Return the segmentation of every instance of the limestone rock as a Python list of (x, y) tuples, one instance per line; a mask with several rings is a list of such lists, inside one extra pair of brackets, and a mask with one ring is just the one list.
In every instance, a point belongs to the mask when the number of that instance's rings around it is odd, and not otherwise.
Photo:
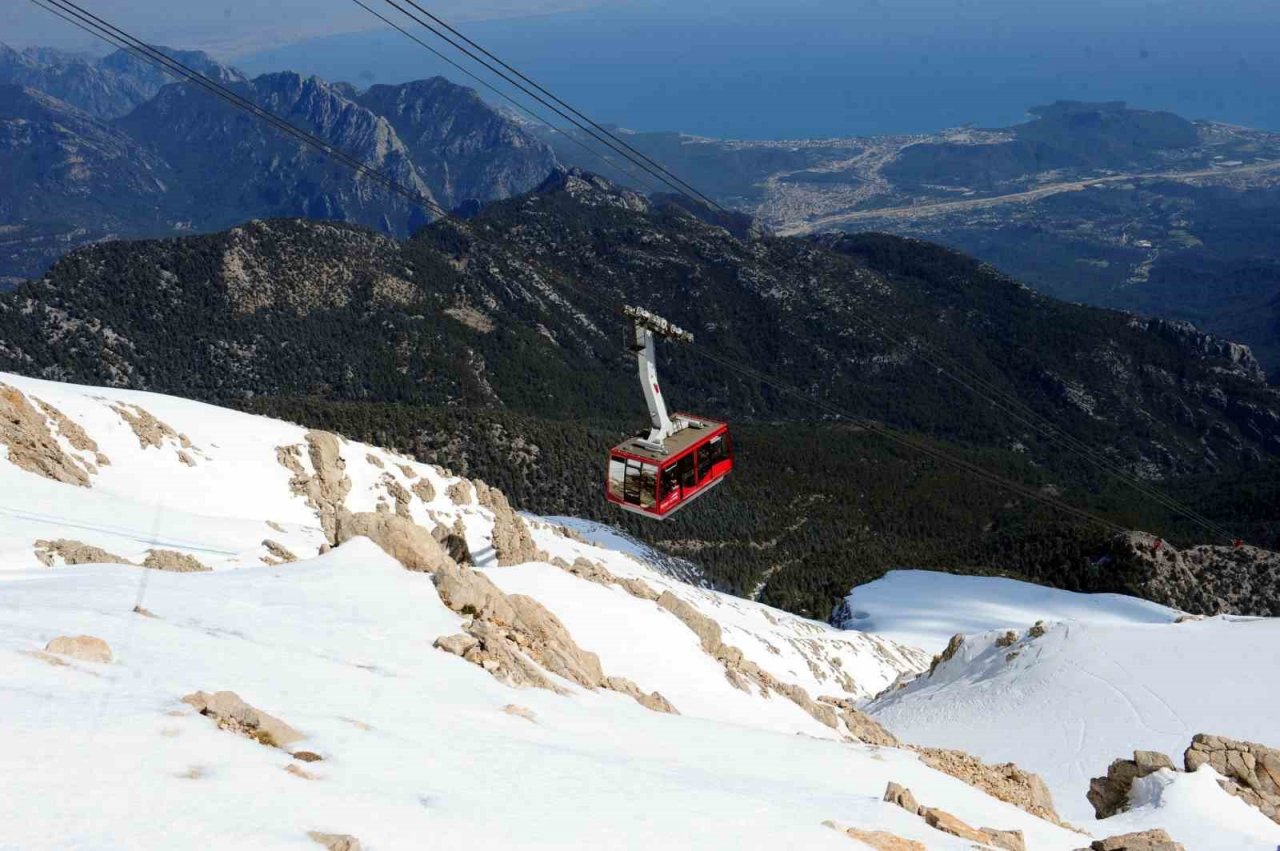
[(262, 544), (274, 558), (278, 559), (278, 563), (291, 563), (298, 560), (296, 555), (289, 550), (283, 545), (271, 539), (264, 539)]
[(1109, 569), (1134, 595), (1197, 615), (1235, 614), (1280, 617), (1280, 553), (1248, 545), (1202, 545), (1180, 549), (1163, 540), (1157, 548), (1157, 537), (1137, 531), (1119, 535), (1113, 540), (1108, 554), (1112, 560)]
[(883, 797), (884, 801), (894, 804), (906, 810), (913, 815), (919, 814), (921, 808), (911, 791), (897, 783), (890, 781), (887, 786)]
[(854, 827), (843, 829), (846, 835), (863, 843), (878, 851), (928, 851), (927, 846), (920, 842), (904, 838), (890, 832), (879, 830), (864, 830)]
[(499, 680), (514, 687), (537, 687), (564, 694), (565, 690), (554, 683), (524, 654), (506, 629), (478, 619), (467, 626), (468, 634), (476, 641), (463, 654), (462, 658), (481, 667)]
[(130, 426), (143, 449), (154, 447), (162, 448), (166, 439), (178, 442), (178, 434), (172, 427), (156, 418), (152, 414), (138, 406), (124, 403), (116, 403), (110, 407)]
[(387, 513), (366, 512), (353, 514), (342, 508), (334, 514), (334, 544), (341, 544), (360, 536), (368, 537), (390, 556), (398, 561), (408, 570), (431, 573), (456, 565), (436, 540), (427, 530), (400, 516)]
[(362, 845), (356, 837), (348, 834), (335, 834), (316, 831), (308, 831), (308, 837), (329, 851), (362, 851)]
[(450, 636), (440, 637), (435, 640), (433, 646), (457, 656), (463, 657), (470, 649), (478, 644), (478, 640), (470, 635), (462, 633)]
[(471, 553), (465, 537), (466, 529), (460, 517), (455, 520), (452, 530), (442, 524), (436, 526), (432, 533), (433, 537), (439, 542), (451, 558), (459, 565), (467, 565), (472, 564)]
[(213, 719), (220, 728), (241, 734), (273, 747), (282, 747), (305, 738), (302, 734), (283, 721), (248, 704), (234, 692), (220, 691), (211, 694), (201, 691), (197, 691), (182, 698), (182, 702), (194, 707), (200, 714)]
[(1086, 795), (1098, 818), (1106, 818), (1128, 809), (1130, 792), (1133, 781), (1164, 768), (1173, 769), (1173, 764), (1169, 757), (1160, 753), (1148, 751), (1135, 751), (1131, 760), (1116, 759), (1110, 765), (1105, 776), (1092, 778)]
[(32, 406), (25, 395), (11, 386), (0, 383), (0, 445), (8, 448), (8, 460), (17, 467), (55, 481), (83, 487), (90, 487), (90, 470), (83, 463), (66, 453), (50, 429), (45, 416)]
[(1006, 647), (1010, 646), (1018, 641), (1019, 637), (1017, 632), (1010, 630), (1005, 632), (995, 640), (995, 645), (998, 647)]
[(1093, 841), (1090, 846), (1091, 851), (1185, 851), (1184, 847), (1175, 841), (1162, 829), (1156, 829), (1120, 835)]
[(301, 461), (302, 448), (298, 445), (277, 447), (277, 461), (291, 472), (290, 488), (293, 493), (306, 497), (308, 505), (314, 508), (329, 543), (336, 546), (336, 521), (339, 510), (344, 508), (346, 497), (350, 491), (351, 483), (345, 471), (345, 462), (341, 455), (339, 438), (330, 432), (308, 431), (305, 437), (312, 472), (308, 473)]
[(939, 665), (951, 660), (963, 645), (965, 639), (963, 634), (956, 634), (951, 637), (946, 647), (942, 653), (934, 656), (931, 662), (928, 675), (931, 676)]
[(657, 600), (657, 604), (673, 614), (689, 627), (699, 639), (705, 651), (718, 657), (723, 648), (722, 631), (718, 623), (701, 613), (688, 602), (669, 591), (664, 591)]
[(520, 631), (531, 639), (530, 655), (540, 664), (549, 671), (591, 689), (605, 684), (605, 677), (598, 655), (580, 648), (556, 616), (531, 597), (516, 594), (507, 598), (516, 611), (516, 624)]
[(32, 397), (40, 409), (55, 425), (58, 433), (76, 450), (93, 454), (96, 466), (110, 466), (110, 460), (100, 450), (99, 446), (84, 430), (80, 425), (72, 420), (56, 407), (44, 401)]
[(1013, 805), (1037, 817), (1066, 827), (1057, 813), (1048, 787), (1038, 775), (1024, 770), (1012, 763), (988, 764), (963, 751), (937, 748), (914, 747), (922, 762), (933, 768), (958, 779), (1000, 800)]
[(515, 626), (516, 614), (506, 595), (483, 574), (473, 569), (452, 564), (446, 564), (434, 572), (433, 577), (437, 592), (444, 603), (457, 613), (494, 623), (500, 626)]
[(47, 566), (51, 566), (57, 557), (67, 565), (94, 564), (131, 564), (127, 560), (99, 548), (69, 539), (58, 539), (54, 540), (36, 540), (35, 545), (36, 557)]
[(851, 735), (864, 743), (888, 747), (896, 747), (901, 744), (898, 738), (872, 717), (852, 706), (840, 709), (839, 715), (845, 722)]
[(430, 503), (435, 499), (436, 495), (435, 490), (430, 481), (424, 477), (414, 482), (411, 488), (412, 492), (424, 503)]
[(380, 483), (385, 491), (395, 502), (395, 513), (405, 519), (411, 519), (410, 506), (414, 495), (402, 485), (398, 481), (390, 472), (381, 474)]
[(650, 601), (657, 601), (661, 596), (642, 580), (635, 578), (616, 576), (601, 564), (579, 556), (571, 565), (558, 557), (551, 562), (577, 577), (604, 585), (616, 585), (634, 597)]
[(606, 680), (605, 686), (612, 690), (632, 697), (642, 706), (656, 712), (671, 714), (680, 714), (675, 708), (662, 694), (656, 691), (645, 694), (630, 678), (610, 676)]
[(1280, 751), (1263, 745), (1204, 734), (1197, 734), (1184, 754), (1184, 764), (1187, 771), (1194, 771), (1206, 763), (1225, 778), (1220, 782), (1224, 790), (1257, 808), (1270, 819), (1280, 824)]
[(458, 505), (470, 505), (473, 501), (473, 487), (470, 481), (463, 479), (448, 486), (446, 493), (450, 501)]
[(1008, 851), (1026, 851), (1026, 845), (1023, 833), (1019, 830), (1001, 830), (985, 827), (980, 829), (987, 838), (987, 844)]
[(66, 636), (59, 636), (48, 642), (44, 648), (45, 652), (89, 662), (108, 663), (112, 661), (113, 656), (109, 645), (103, 639), (92, 636), (81, 635), (76, 637)]
[(920, 812), (921, 817), (932, 827), (938, 830), (960, 838), (982, 844), (986, 844), (989, 838), (985, 832), (971, 826), (952, 814), (942, 809), (930, 807), (923, 807)]
[(212, 570), (192, 556), (172, 550), (164, 549), (150, 549), (142, 565), (147, 568), (165, 571), (186, 573), (193, 572), (206, 572)]
[(492, 541), (499, 566), (508, 566), (542, 559), (542, 555), (536, 547), (526, 524), (514, 511), (502, 491), (478, 482), (475, 489), (479, 504), (494, 513), (494, 523)]

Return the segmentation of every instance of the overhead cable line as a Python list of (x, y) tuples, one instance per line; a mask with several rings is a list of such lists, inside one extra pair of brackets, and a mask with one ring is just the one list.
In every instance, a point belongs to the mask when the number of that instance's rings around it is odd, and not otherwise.
[[(242, 96), (88, 11), (71, 0), (29, 0), (34, 4), (55, 14), (98, 38), (128, 51), (174, 76), (195, 83), (231, 104), (267, 122), (280, 131), (303, 142), (383, 186), (431, 210), (480, 241), (515, 259), (508, 248), (484, 236), (430, 198), (399, 183), (395, 178), (369, 166), (334, 146), (262, 108)], [(951, 465), (978, 478), (1112, 531), (1127, 531), (1125, 527), (983, 468), (928, 443), (866, 418), (858, 416), (771, 376), (716, 355), (698, 345), (694, 350), (724, 367), (817, 407), (830, 414), (857, 424), (869, 431)], [(622, 314), (621, 306), (608, 303), (598, 294), (584, 289), (562, 277), (558, 282), (612, 313)]]
[(411, 0), (406, 0), (413, 8), (422, 11), (419, 15), (396, 0), (384, 0), (384, 2), (490, 72), (533, 99), (600, 143), (606, 146), (681, 195), (693, 196), (715, 209), (723, 210), (720, 205), (655, 161), (640, 152), (616, 134), (593, 121), (496, 57), (490, 62), (491, 54), (443, 22), (435, 24), (441, 20)]
[[(1058, 442), (1107, 475), (1116, 479), (1161, 506), (1186, 518), (1216, 537), (1231, 541), (1234, 537), (1222, 526), (1130, 473), (1115, 461), (1059, 427), (1012, 394), (998, 387), (922, 340), (915, 344), (896, 341), (889, 333), (870, 320), (851, 314), (851, 318), (890, 342), (910, 345), (919, 357), (959, 385), (1052, 442)], [(495, 64), (615, 142), (634, 155), (628, 160), (642, 166), (637, 157), (669, 174), (665, 168), (487, 49), (414, 0), (383, 0), (458, 50), (530, 95), (529, 89), (516, 83), (506, 74), (494, 68)], [(723, 208), (684, 180), (678, 180), (686, 196), (694, 196), (719, 210)], [(950, 369), (920, 350), (921, 346), (932, 349), (935, 357), (950, 361)], [(391, 24), (436, 55), (440, 53), (400, 27)], [(413, 7), (420, 15), (407, 12), (401, 2)], [(467, 45), (462, 47), (441, 29)], [(352, 0), (367, 9), (362, 0)], [(477, 52), (487, 59), (477, 58)]]
[(617, 163), (605, 153), (599, 152), (578, 137), (558, 126), (545, 117), (514, 98), (490, 82), (443, 53), (400, 25), (360, 0), (351, 0), (357, 5), (433, 54), (438, 58), (507, 102), (517, 109), (577, 146), (601, 162), (622, 172), (633, 178), (637, 183), (650, 190), (655, 188), (652, 176), (641, 176), (627, 166)]

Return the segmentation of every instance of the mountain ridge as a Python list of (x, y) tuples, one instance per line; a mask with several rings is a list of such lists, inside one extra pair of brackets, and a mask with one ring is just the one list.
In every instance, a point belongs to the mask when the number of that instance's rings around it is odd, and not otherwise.
[[(437, 221), (403, 243), (355, 226), (292, 220), (255, 221), (220, 235), (85, 247), (0, 301), (0, 367), (50, 378), (182, 392), (389, 444), (449, 466), (476, 470), (538, 511), (603, 519), (597, 476), (601, 453), (633, 428), (643, 413), (618, 319), (596, 301), (650, 303), (732, 360), (757, 363), (829, 403), (922, 436), (949, 453), (1120, 520), (1128, 528), (1168, 527), (1178, 542), (1197, 543), (1200, 533), (1107, 481), (1078, 457), (1019, 424), (940, 373), (925, 351), (940, 352), (1023, 402), (1136, 475), (1179, 482), (1193, 471), (1212, 480), (1217, 522), (1254, 533), (1264, 547), (1275, 533), (1261, 501), (1242, 512), (1229, 483), (1242, 476), (1265, 480), (1280, 447), (1277, 391), (1263, 383), (1245, 351), (1187, 328), (1054, 301), (950, 250), (890, 236), (844, 236), (833, 242), (763, 236), (744, 240), (674, 204), (648, 199), (581, 172), (562, 172), (535, 193), (488, 205), (463, 222)], [(661, 355), (665, 392), (679, 406), (733, 420), (744, 461), (736, 478), (696, 512), (659, 527), (616, 521), (646, 542), (699, 564), (717, 586), (824, 619), (849, 587), (902, 564), (966, 571), (1012, 570), (1076, 590), (1128, 591), (1123, 575), (1093, 566), (1112, 550), (1107, 536), (1065, 522), (1050, 509), (974, 484), (953, 469), (912, 455), (852, 426), (818, 419), (795, 401), (675, 346)], [(911, 339), (882, 338), (865, 319), (911, 329)]]
[[(252, 78), (202, 56), (175, 53), (236, 93), (317, 136), (423, 198), (420, 204), (331, 162), (302, 143), (272, 130), (189, 82), (174, 83), (132, 55), (118, 53), (96, 61), (35, 51), (20, 54), (7, 48), (0, 52), (0, 85), (10, 81), (43, 92), (45, 111), (35, 118), (11, 95), (0, 99), (0, 154), (9, 160), (5, 178), (10, 189), (0, 223), (12, 229), (0, 236), (0, 289), (42, 272), (70, 247), (109, 238), (133, 238), (221, 230), (255, 217), (301, 216), (352, 221), (405, 237), (434, 217), (433, 204), (446, 208), (507, 197), (537, 186), (557, 164), (551, 149), (484, 103), (473, 91), (438, 78), (366, 90), (285, 71)], [(37, 166), (29, 136), (60, 140), (40, 157), (62, 158), (61, 147), (101, 147), (108, 138), (132, 151), (138, 166), (162, 173), (161, 185), (140, 200), (131, 179), (102, 166), (97, 169), (101, 190), (88, 197), (76, 183), (53, 179)]]

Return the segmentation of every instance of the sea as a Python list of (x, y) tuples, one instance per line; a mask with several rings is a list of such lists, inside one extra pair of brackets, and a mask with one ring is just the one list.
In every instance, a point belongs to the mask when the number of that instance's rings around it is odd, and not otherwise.
[[(1170, 110), (1182, 115), (1280, 131), (1280, 0), (820, 0), (628, 0), (574, 12), (461, 23), (458, 29), (598, 121), (641, 131), (675, 131), (720, 138), (784, 140), (928, 132), (955, 126), (1001, 127), (1023, 120), (1029, 107), (1060, 100), (1125, 101), (1136, 107)], [(366, 86), (440, 75), (477, 88), (497, 104), (501, 100), (400, 33), (387, 29), (323, 37), (233, 59), (251, 74), (287, 69)], [(426, 31), (415, 30), (423, 40), (452, 55), (451, 48)], [(386, 14), (397, 14), (377, 0), (368, 0)]]

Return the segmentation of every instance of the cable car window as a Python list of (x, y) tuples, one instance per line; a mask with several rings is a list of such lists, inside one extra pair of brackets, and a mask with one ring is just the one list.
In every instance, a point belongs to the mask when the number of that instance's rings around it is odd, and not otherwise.
[(714, 450), (710, 445), (705, 445), (697, 449), (697, 476), (700, 482), (707, 477), (715, 460), (713, 456)]
[(674, 464), (666, 467), (661, 468), (659, 474), (659, 492), (664, 499), (674, 493), (679, 493), (680, 486)]
[(610, 459), (608, 475), (608, 490), (610, 495), (614, 498), (619, 500), (623, 499), (623, 493), (625, 470), (626, 463), (624, 459), (618, 456), (612, 456)]
[(681, 486), (686, 487), (693, 487), (696, 483), (694, 459), (693, 455), (689, 454), (679, 459), (674, 466), (675, 477)]
[(657, 469), (656, 465), (647, 464), (627, 458), (623, 486), (623, 497), (624, 501), (646, 508), (653, 508), (656, 504)]

